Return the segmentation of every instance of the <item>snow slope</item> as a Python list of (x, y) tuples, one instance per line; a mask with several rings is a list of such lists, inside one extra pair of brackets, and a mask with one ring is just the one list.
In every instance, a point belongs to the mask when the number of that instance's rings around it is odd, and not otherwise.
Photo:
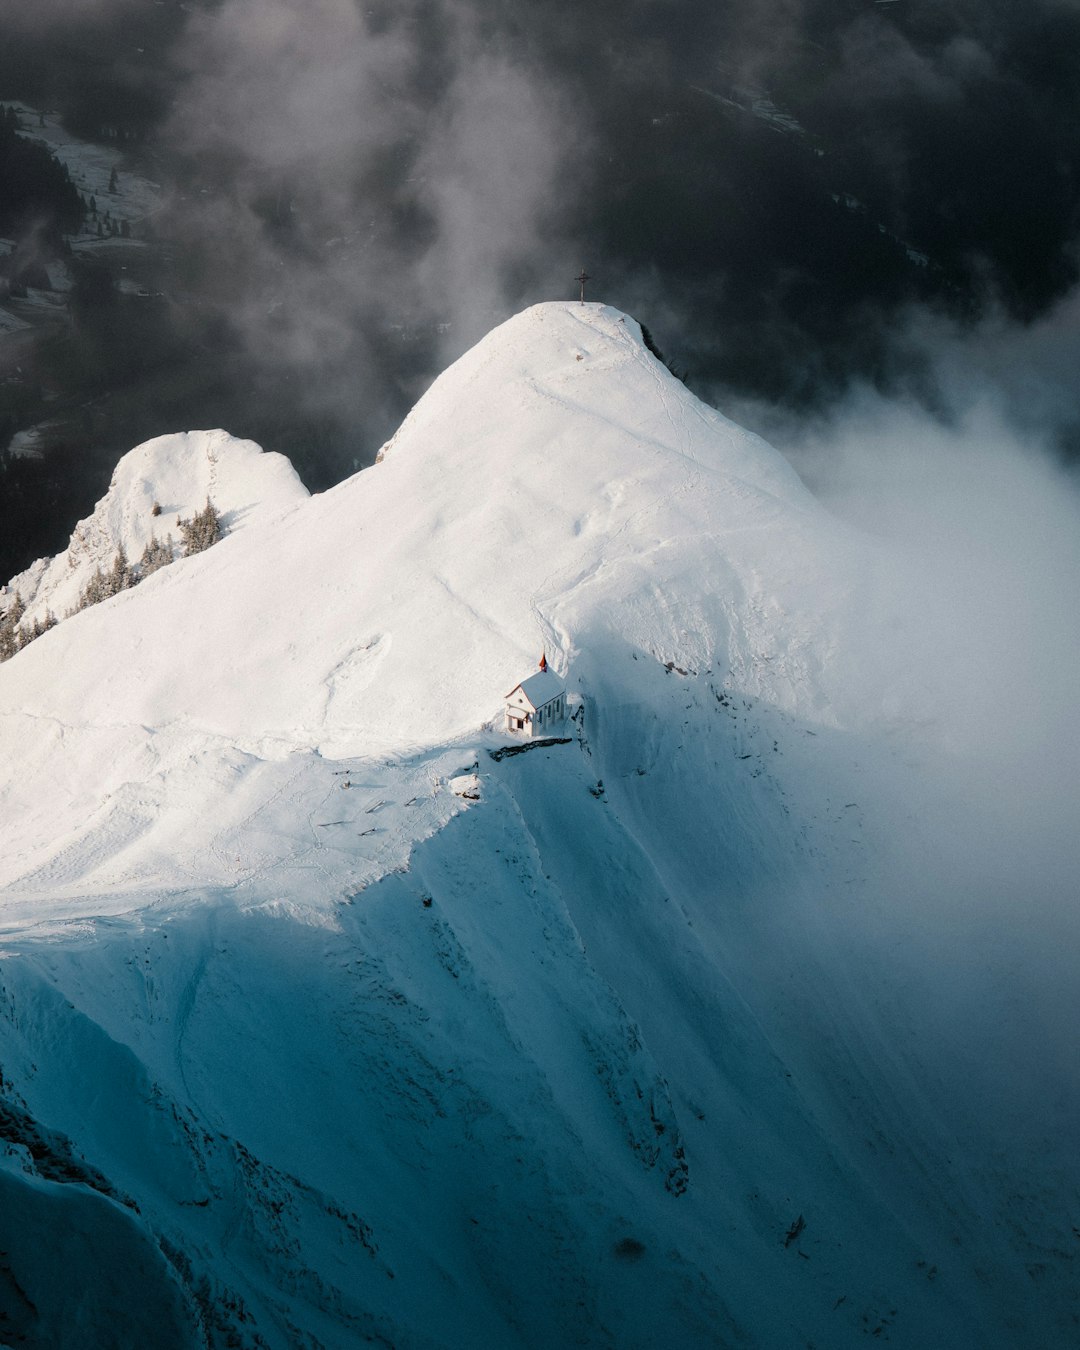
[[(117, 1344), (138, 1346), (148, 1308), (168, 1345), (312, 1346), (848, 1346), (874, 1337), (905, 1346), (1063, 1344), (1075, 1319), (1076, 1086), (1048, 1055), (1013, 1094), (996, 1095), (945, 960), (956, 949), (979, 954), (984, 1011), (1010, 1007), (1015, 1051), (1043, 1031), (1038, 999), (1016, 1014), (1035, 957), (1012, 932), (1005, 947), (971, 910), (896, 901), (912, 853), (933, 873), (943, 784), (925, 781), (935, 739), (906, 664), (878, 547), (829, 518), (773, 449), (699, 402), (648, 354), (633, 320), (601, 305), (539, 305), (498, 328), (434, 384), (372, 467), (323, 496), (259, 513), (213, 549), (59, 625), (0, 668), (0, 942), (0, 1184), (27, 1221), (1, 1230), (0, 1311), (38, 1343), (81, 1346), (115, 1313)], [(503, 756), (500, 696), (533, 669), (541, 650), (568, 685), (575, 713), (562, 742)], [(61, 1228), (75, 1300), (42, 1253)], [(1031, 1085), (1053, 1089), (1034, 1129), (1021, 1101)], [(947, 868), (928, 889), (949, 900)]]

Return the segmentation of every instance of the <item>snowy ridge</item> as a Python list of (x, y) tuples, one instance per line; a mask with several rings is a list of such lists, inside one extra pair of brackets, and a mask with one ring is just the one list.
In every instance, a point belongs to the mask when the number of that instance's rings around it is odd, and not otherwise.
[[(877, 589), (877, 548), (828, 517), (774, 450), (701, 404), (647, 353), (635, 322), (604, 306), (547, 304), (503, 324), (433, 385), (373, 466), (329, 493), (251, 520), (212, 549), (58, 626), (0, 668), (0, 944), (0, 1309), (20, 1336), (61, 1347), (102, 1343), (188, 1347), (686, 1347), (893, 1344), (974, 1347), (1065, 1343), (1078, 1309), (1072, 1263), (1075, 1093), (1059, 1079), (1035, 1131), (1012, 1124), (941, 1003), (956, 921), (938, 894), (922, 912), (886, 880), (899, 858), (933, 865), (931, 822), (909, 791), (931, 749), (908, 725), (904, 667)], [(533, 670), (542, 649), (573, 697), (565, 741), (500, 756), (502, 695)], [(995, 945), (972, 919), (961, 937), (994, 978), (1026, 959), (1019, 934)]]
[[(266, 762), (309, 749), (330, 757), (419, 755), (454, 743), (492, 722), (503, 693), (532, 668), (540, 648), (573, 685), (589, 684), (604, 705), (627, 701), (619, 653), (630, 647), (695, 672), (713, 668), (742, 690), (813, 718), (837, 719), (827, 660), (845, 619), (844, 598), (852, 573), (869, 568), (871, 552), (823, 514), (775, 450), (702, 405), (647, 353), (634, 322), (603, 306), (538, 306), (497, 329), (437, 382), (406, 421), (381, 463), (280, 519), (257, 523), (215, 548), (47, 635), (24, 651), (6, 679), (0, 735), (35, 744), (17, 781), (0, 789), (11, 818), (29, 821), (28, 839), (12, 838), (1, 880), (12, 882), (41, 850), (40, 822), (13, 807), (12, 798), (49, 803), (56, 837), (79, 831), (89, 858), (112, 848), (99, 842), (102, 812), (157, 865), (153, 836), (166, 827), (200, 838), (200, 825), (161, 810), (158, 787), (179, 770), (200, 818), (232, 819), (237, 752), (262, 776)], [(106, 542), (150, 525), (144, 458), (181, 448), (211, 475), (213, 444), (167, 438), (127, 457), (96, 529)], [(231, 455), (254, 467), (275, 459), (231, 443)], [(134, 866), (125, 848), (125, 876), (146, 885), (158, 879)], [(83, 755), (96, 766), (105, 740), (111, 771), (83, 772)], [(78, 680), (56, 681), (54, 670), (78, 666)], [(57, 774), (55, 740), (69, 768)], [(200, 880), (223, 879), (219, 870), (202, 868)]]

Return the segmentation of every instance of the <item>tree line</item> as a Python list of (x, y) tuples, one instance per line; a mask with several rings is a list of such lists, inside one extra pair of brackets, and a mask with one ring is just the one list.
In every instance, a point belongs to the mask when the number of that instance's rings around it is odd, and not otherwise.
[[(115, 556), (107, 572), (99, 564), (81, 591), (77, 603), (65, 614), (66, 618), (135, 586), (157, 571), (181, 557), (187, 557), (206, 550), (222, 538), (221, 516), (208, 496), (205, 507), (189, 519), (179, 519), (177, 523), (181, 534), (181, 545), (178, 553), (170, 532), (162, 542), (153, 532), (137, 564), (130, 562), (122, 545)], [(48, 610), (43, 618), (37, 617), (32, 624), (24, 623), (26, 608), (18, 591), (0, 619), (0, 662), (6, 661), (57, 624), (57, 618)], [(160, 507), (155, 503), (153, 514), (160, 515)]]

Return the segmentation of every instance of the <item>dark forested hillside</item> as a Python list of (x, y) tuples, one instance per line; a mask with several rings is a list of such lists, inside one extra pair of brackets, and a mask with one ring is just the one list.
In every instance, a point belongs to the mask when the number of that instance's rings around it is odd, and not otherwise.
[(12, 107), (0, 110), (0, 234), (18, 236), (33, 227), (58, 244), (61, 235), (77, 229), (83, 217), (84, 207), (66, 169), (44, 146), (21, 135), (18, 115)]

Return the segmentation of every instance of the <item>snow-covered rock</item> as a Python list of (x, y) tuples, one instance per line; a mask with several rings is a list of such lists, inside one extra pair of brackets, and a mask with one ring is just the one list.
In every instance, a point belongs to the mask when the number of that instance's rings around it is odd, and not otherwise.
[[(498, 328), (434, 384), (372, 467), (324, 495), (248, 519), (214, 548), (60, 624), (0, 668), (0, 1102), (6, 1151), (0, 1162), (5, 1258), (0, 1304), (27, 1338), (86, 1345), (130, 1283), (143, 1280), (170, 1345), (299, 1347), (788, 1346), (1065, 1344), (1075, 1315), (1076, 1090), (1051, 1029), (1075, 1025), (1075, 984), (1016, 919), (1007, 849), (985, 828), (985, 892), (942, 844), (941, 818), (966, 838), (967, 797), (926, 772), (936, 752), (880, 579), (881, 550), (823, 512), (776, 451), (699, 402), (648, 354), (635, 321), (601, 305), (539, 305)], [(511, 745), (500, 733), (503, 695), (543, 650), (571, 693), (565, 740)], [(70, 1282), (95, 1292), (67, 1334), (34, 1307), (56, 1287), (45, 1238), (65, 1227)], [(125, 1308), (117, 1344), (141, 1345), (142, 1315)], [(1055, 953), (1074, 929), (1062, 905)], [(108, 1242), (83, 1241), (98, 1214)]]
[(24, 624), (28, 626), (50, 614), (60, 620), (77, 607), (81, 592), (98, 569), (107, 574), (120, 550), (135, 565), (152, 539), (163, 545), (170, 539), (177, 557), (183, 548), (179, 520), (193, 518), (210, 498), (221, 516), (224, 531), (247, 527), (261, 519), (276, 517), (309, 496), (288, 460), (280, 454), (263, 452), (257, 445), (216, 430), (164, 435), (138, 446), (120, 459), (107, 492), (90, 516), (76, 524), (67, 549), (52, 559), (40, 559), (0, 589), (0, 606), (17, 593), (25, 606)]

